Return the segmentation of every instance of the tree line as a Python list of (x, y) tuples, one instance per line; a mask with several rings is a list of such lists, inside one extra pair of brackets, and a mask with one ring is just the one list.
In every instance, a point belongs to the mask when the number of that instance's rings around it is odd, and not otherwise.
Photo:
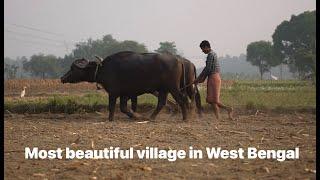
[[(63, 57), (57, 57), (53, 55), (36, 54), (31, 56), (29, 60), (26, 57), (18, 58), (21, 63), (22, 61), (22, 70), (26, 73), (31, 77), (52, 78), (57, 78), (59, 77), (69, 70), (70, 66), (74, 60), (80, 58), (93, 59), (95, 55), (97, 55), (103, 58), (115, 53), (122, 51), (132, 51), (142, 53), (149, 52), (144, 44), (129, 40), (119, 41), (113, 38), (112, 35), (106, 35), (101, 39), (93, 40), (90, 38), (86, 41), (77, 43), (71, 53), (66, 55)], [(4, 68), (5, 70), (5, 78), (10, 79), (17, 78), (17, 70), (19, 66), (14, 61), (9, 58), (5, 58)], [(159, 53), (164, 52), (169, 52), (173, 54), (178, 54), (176, 47), (175, 42), (170, 42), (167, 41), (159, 43), (160, 47), (154, 51)]]
[(261, 80), (264, 73), (269, 72), (271, 68), (283, 64), (288, 65), (290, 72), (297, 74), (299, 79), (311, 78), (315, 81), (316, 69), (316, 11), (307, 11), (296, 16), (292, 15), (290, 21), (284, 21), (277, 26), (272, 36), (272, 42), (262, 40), (250, 43), (247, 47), (247, 60), (254, 66), (258, 66), (261, 78)]

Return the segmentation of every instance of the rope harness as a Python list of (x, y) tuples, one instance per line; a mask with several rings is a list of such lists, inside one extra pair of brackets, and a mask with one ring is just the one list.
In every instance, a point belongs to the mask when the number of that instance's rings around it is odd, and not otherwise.
[[(99, 67), (102, 65), (100, 61), (96, 61), (97, 63), (97, 64), (94, 75), (94, 81), (96, 81), (97, 75)], [(102, 88), (98, 86), (100, 85), (96, 82), (96, 86), (97, 90), (100, 90)]]
[(194, 84), (193, 82), (181, 88), (180, 89), (181, 91)]

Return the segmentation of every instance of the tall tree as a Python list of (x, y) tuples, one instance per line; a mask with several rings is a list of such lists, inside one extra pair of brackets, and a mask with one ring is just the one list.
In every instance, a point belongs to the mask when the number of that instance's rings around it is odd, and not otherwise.
[(12, 65), (5, 63), (4, 64), (4, 73), (6, 78), (8, 79), (12, 79), (16, 78), (18, 66), (13, 64)]
[(272, 35), (275, 53), (278, 58), (282, 63), (289, 64), (290, 70), (292, 72), (298, 72), (300, 78), (302, 78), (306, 75), (311, 73), (311, 74), (315, 75), (316, 69), (316, 15), (316, 11), (307, 11), (296, 16), (292, 14), (290, 21), (284, 21), (279, 25), (277, 27), (273, 35)]
[(48, 55), (38, 54), (40, 55), (35, 55), (31, 56), (30, 61), (24, 61), (23, 64), (23, 69), (28, 72), (29, 72), (34, 76), (42, 77), (43, 79), (46, 78), (54, 78), (58, 77), (61, 73), (61, 69), (59, 67), (59, 63), (57, 58), (53, 55)]
[(258, 42), (253, 42), (248, 45), (247, 48), (247, 61), (248, 61), (254, 66), (258, 66), (261, 80), (262, 80), (263, 74), (270, 71), (271, 67), (274, 66), (278, 65), (279, 63), (274, 57), (273, 47), (272, 46), (271, 42), (265, 41), (256, 41)]
[(159, 53), (164, 53), (168, 52), (172, 54), (177, 55), (177, 51), (176, 47), (175, 42), (171, 42), (165, 41), (166, 42), (161, 42), (159, 43), (160, 47), (156, 50), (155, 51)]
[(121, 42), (120, 42), (117, 47), (118, 51), (132, 51), (140, 53), (144, 53), (147, 52), (146, 46), (143, 44), (139, 44), (139, 43), (135, 41), (126, 40)]
[(147, 51), (146, 46), (135, 41), (131, 41), (127, 40), (123, 41), (118, 41), (115, 39), (110, 35), (106, 35), (101, 39), (94, 40), (90, 39), (89, 38), (87, 42), (81, 42), (77, 44), (76, 43), (76, 47), (73, 51), (73, 56), (76, 58), (85, 58), (89, 59), (94, 58), (94, 54), (104, 58), (105, 57), (117, 52), (122, 51), (148, 52)]
[(62, 58), (58, 58), (60, 69), (61, 67), (61, 75), (66, 73), (70, 68), (71, 65), (75, 59), (76, 58), (72, 55), (74, 54), (68, 54), (70, 55), (66, 55)]

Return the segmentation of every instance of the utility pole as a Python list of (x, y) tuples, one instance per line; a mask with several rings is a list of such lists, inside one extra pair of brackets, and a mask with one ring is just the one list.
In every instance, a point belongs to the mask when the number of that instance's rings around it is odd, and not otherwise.
[(69, 50), (68, 45), (65, 40), (64, 43), (66, 50), (66, 54), (69, 54)]
[(280, 80), (284, 79), (283, 78), (282, 76), (283, 70), (283, 64), (281, 62), (280, 67)]

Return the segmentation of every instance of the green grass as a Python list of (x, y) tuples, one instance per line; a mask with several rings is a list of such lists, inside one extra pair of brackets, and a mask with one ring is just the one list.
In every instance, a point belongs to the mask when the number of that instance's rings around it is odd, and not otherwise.
[[(304, 81), (239, 81), (234, 84), (231, 88), (226, 88), (221, 90), (221, 101), (234, 106), (241, 106), (261, 108), (267, 108), (272, 109), (281, 107), (286, 109), (307, 108), (315, 108), (316, 104), (316, 88), (308, 82)], [(201, 97), (206, 97), (202, 95)]]
[[(236, 108), (255, 109), (315, 109), (316, 105), (316, 90), (314, 86), (307, 82), (303, 81), (237, 81), (232, 86), (221, 89), (221, 102), (227, 105), (230, 105)], [(53, 112), (73, 113), (86, 112), (92, 112), (96, 111), (107, 110), (108, 100), (108, 96), (105, 94), (91, 92), (81, 96), (77, 95), (73, 95), (63, 96), (53, 95), (43, 99), (9, 100), (5, 100), (4, 105), (4, 109), (14, 113), (30, 113)], [(156, 106), (157, 102), (157, 98), (150, 94), (146, 94), (138, 97), (138, 106)], [(205, 97), (206, 99), (206, 90), (202, 90), (201, 93), (202, 105), (206, 106)], [(119, 98), (117, 103), (119, 104)]]
[(288, 80), (271, 81), (269, 80), (254, 80), (250, 81), (246, 80), (239, 80), (235, 82), (236, 87), (237, 86), (254, 87), (302, 87), (311, 86), (311, 82), (306, 81)]

